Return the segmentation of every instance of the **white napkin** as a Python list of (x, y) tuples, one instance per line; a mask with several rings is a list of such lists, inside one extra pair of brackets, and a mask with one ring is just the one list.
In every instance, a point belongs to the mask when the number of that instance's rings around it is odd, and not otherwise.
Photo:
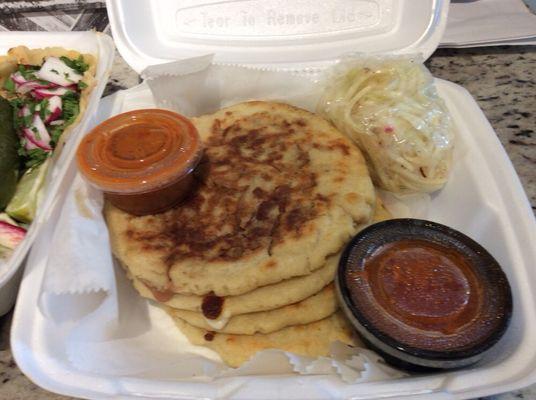
[(66, 198), (57, 226), (61, 228), (55, 230), (52, 238), (46, 273), (43, 284), (43, 292), (58, 294), (92, 292), (101, 290), (109, 291), (113, 283), (113, 274), (108, 232), (102, 215), (103, 199), (102, 192), (89, 186), (77, 174)]
[(465, 47), (499, 45), (505, 44), (510, 45), (536, 44), (536, 18), (522, 0), (453, 0), (450, 4), (446, 30), (440, 44), (441, 47)]

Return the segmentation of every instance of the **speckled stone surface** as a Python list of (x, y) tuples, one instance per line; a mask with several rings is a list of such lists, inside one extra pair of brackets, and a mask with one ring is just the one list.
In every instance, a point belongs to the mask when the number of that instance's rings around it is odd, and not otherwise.
[[(478, 49), (438, 49), (427, 63), (435, 76), (460, 84), (472, 94), (490, 121), (513, 163), (532, 205), (532, 209), (536, 211), (536, 77), (536, 47), (490, 47)], [(58, 400), (67, 398), (46, 391), (36, 386), (21, 373), (13, 360), (9, 347), (9, 330), (11, 323), (11, 314), (0, 318), (0, 400)], [(114, 64), (111, 78), (106, 90), (106, 94), (134, 86), (139, 83), (139, 78), (118, 55)], [(522, 390), (485, 398), (490, 400), (536, 399), (536, 385)]]
[(513, 47), (487, 47), (475, 49), (438, 49), (427, 63), (434, 76), (460, 84), (468, 90), (477, 101), (493, 127), (510, 158), (519, 176), (533, 208), (536, 212), (536, 46)]

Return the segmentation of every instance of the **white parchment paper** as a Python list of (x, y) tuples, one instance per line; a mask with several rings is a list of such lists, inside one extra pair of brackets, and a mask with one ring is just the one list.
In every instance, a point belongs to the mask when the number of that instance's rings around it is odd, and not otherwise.
[[(276, 350), (259, 351), (249, 362), (236, 369), (226, 367), (215, 353), (204, 347), (192, 346), (177, 328), (170, 317), (155, 305), (139, 296), (128, 281), (124, 273), (112, 260), (106, 228), (102, 214), (102, 195), (77, 176), (68, 195), (53, 238), (40, 300), (42, 311), (53, 320), (65, 319), (57, 307), (67, 299), (79, 308), (72, 314), (71, 329), (65, 344), (66, 353), (74, 368), (97, 374), (179, 380), (184, 379), (209, 380), (224, 376), (310, 374), (339, 376), (344, 382), (351, 383), (399, 378), (403, 375), (400, 371), (390, 368), (373, 351), (332, 343), (330, 356), (314, 359)], [(154, 96), (154, 104), (143, 105), (168, 108), (189, 116), (212, 112), (222, 107), (246, 100), (279, 100), (314, 111), (321, 88), (317, 83), (315, 70), (302, 73), (260, 70), (235, 66), (212, 66), (210, 57), (201, 57), (156, 67), (144, 73)], [(413, 214), (412, 208), (421, 208), (423, 199), (409, 199), (408, 214)], [(398, 201), (391, 199), (390, 208), (400, 206)]]

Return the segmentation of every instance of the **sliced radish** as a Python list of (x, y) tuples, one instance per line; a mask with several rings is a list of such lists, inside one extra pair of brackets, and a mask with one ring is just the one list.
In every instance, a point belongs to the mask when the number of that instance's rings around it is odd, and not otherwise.
[(60, 87), (62, 87), (52, 82), (42, 83), (46, 81), (36, 81), (37, 83), (36, 89), (52, 89)]
[(26, 83), (27, 81), (22, 74), (18, 71), (16, 72), (11, 74), (11, 78), (16, 84), (20, 85)]
[(46, 124), (50, 123), (59, 118), (62, 112), (62, 101), (61, 97), (57, 96), (53, 96), (48, 99), (47, 109), (49, 113), (44, 122)]
[(16, 89), (17, 93), (24, 94), (25, 94), (42, 86), (39, 82), (35, 81), (26, 81), (26, 82), (17, 86)]
[(24, 145), (25, 150), (31, 150), (41, 148), (38, 146), (30, 140), (26, 138), (26, 136), (23, 138), (26, 139)]
[(33, 96), (37, 99), (41, 100), (45, 98), (49, 98), (55, 96), (62, 96), (71, 91), (67, 88), (63, 87), (58, 87), (56, 88), (50, 89), (40, 88), (36, 88), (32, 93)]
[(57, 57), (48, 57), (45, 62), (41, 67), (39, 71), (36, 72), (36, 76), (41, 79), (49, 81), (65, 87), (78, 83), (83, 77), (76, 71), (68, 66)]
[(25, 93), (31, 92), (31, 94), (35, 96), (33, 91), (36, 90), (53, 90), (56, 88), (63, 88), (53, 83), (47, 83), (45, 84), (41, 82), (37, 81), (28, 81), (23, 84), (19, 85), (17, 85), (16, 90), (18, 92), (22, 94), (27, 94)]
[[(16, 72), (11, 74), (10, 78), (11, 78), (16, 85), (21, 85), (25, 84), (29, 82), (32, 82), (32, 86), (34, 86), (37, 88), (54, 88), (59, 86), (61, 86), (55, 83), (42, 80), (35, 80), (37, 79), (28, 80), (18, 71)], [(75, 87), (77, 86), (75, 83), (74, 85), (70, 85)]]
[[(50, 145), (51, 138), (42, 120), (38, 114), (34, 114), (31, 126), (23, 129), (24, 135), (26, 139), (34, 145), (46, 151), (50, 151), (53, 149)], [(27, 145), (31, 147), (31, 143)]]
[(51, 124), (48, 125), (55, 126), (56, 126), (64, 124), (65, 121), (63, 120), (55, 120), (49, 123)]
[(4, 221), (0, 221), (0, 245), (1, 245), (10, 249), (15, 249), (19, 243), (23, 240), (26, 234), (26, 230), (23, 228), (9, 223)]
[(20, 109), (19, 114), (19, 116), (29, 116), (31, 113), (30, 109), (26, 104)]
[(27, 128), (24, 128), (23, 130), (26, 141), (24, 147), (26, 150), (30, 150), (38, 148), (43, 150), (46, 151), (51, 151), (52, 149), (49, 145), (45, 145), (41, 144), (41, 141), (37, 139), (34, 132)]

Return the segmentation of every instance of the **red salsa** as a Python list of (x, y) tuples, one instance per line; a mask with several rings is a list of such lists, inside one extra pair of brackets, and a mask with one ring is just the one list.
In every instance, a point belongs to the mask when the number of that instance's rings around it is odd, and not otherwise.
[(412, 239), (399, 239), (380, 246), (358, 263), (347, 267), (346, 274), (346, 284), (352, 301), (364, 316), (380, 331), (399, 342), (412, 347), (436, 351), (447, 351), (453, 348), (468, 346), (490, 335), (495, 328), (494, 324), (489, 323), (490, 314), (495, 307), (485, 295), (484, 284), (473, 263), (458, 251), (428, 240)]
[(196, 129), (188, 119), (171, 111), (155, 109), (133, 111), (121, 114), (107, 120), (96, 127), (82, 140), (77, 152), (77, 160), (80, 171), (91, 184), (104, 191), (106, 198), (117, 207), (132, 214), (139, 215), (151, 214), (163, 211), (175, 205), (188, 193), (192, 180), (192, 172), (200, 160), (202, 153), (201, 141)]
[(364, 277), (369, 282), (374, 298), (388, 313), (406, 324), (420, 329), (437, 331), (447, 334), (452, 333), (475, 317), (478, 309), (481, 289), (478, 281), (469, 263), (461, 254), (430, 242), (418, 240), (400, 240), (380, 247), (370, 257), (365, 260)]

